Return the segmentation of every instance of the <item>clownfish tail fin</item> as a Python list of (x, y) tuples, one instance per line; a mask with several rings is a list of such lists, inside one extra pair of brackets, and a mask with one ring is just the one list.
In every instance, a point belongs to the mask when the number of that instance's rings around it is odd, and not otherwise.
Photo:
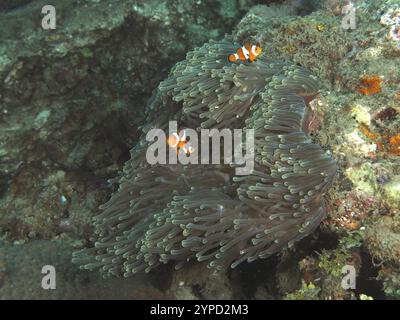
[(229, 61), (231, 62), (235, 62), (236, 60), (236, 58), (234, 54), (230, 54), (228, 58)]

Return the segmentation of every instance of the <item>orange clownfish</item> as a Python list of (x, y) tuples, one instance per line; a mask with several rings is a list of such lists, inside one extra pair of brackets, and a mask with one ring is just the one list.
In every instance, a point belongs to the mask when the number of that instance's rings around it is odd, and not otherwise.
[(182, 150), (186, 155), (190, 155), (194, 150), (192, 146), (189, 145), (191, 144), (187, 142), (187, 139), (185, 130), (183, 130), (178, 134), (177, 132), (173, 132), (167, 139), (167, 143), (171, 148), (176, 149), (176, 150), (177, 155), (179, 151), (181, 148)]
[(188, 156), (194, 152), (194, 148), (189, 144), (191, 143), (188, 143), (183, 146), (182, 147), (183, 152)]
[(252, 45), (248, 42), (246, 42), (244, 46), (240, 48), (237, 49), (236, 53), (232, 54), (229, 55), (229, 61), (231, 62), (242, 61), (246, 61), (251, 62), (255, 61), (262, 50), (259, 43), (255, 44), (257, 45)]

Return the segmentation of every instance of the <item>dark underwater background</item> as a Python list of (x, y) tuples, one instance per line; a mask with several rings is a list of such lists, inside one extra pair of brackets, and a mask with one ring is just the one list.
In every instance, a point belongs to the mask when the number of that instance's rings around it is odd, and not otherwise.
[[(346, 29), (342, 24), (347, 15), (341, 9), (350, 4), (347, 0), (300, 1), (222, 0), (55, 0), (50, 3), (56, 8), (56, 29), (44, 29), (42, 8), (49, 1), (33, 0), (0, 0), (0, 299), (213, 299), (364, 300), (379, 299), (392, 300), (400, 298), (400, 45), (400, 3), (396, 0), (359, 0), (350, 2), (355, 9), (356, 27)], [(317, 77), (321, 88), (313, 104), (315, 119), (311, 132), (312, 139), (335, 159), (339, 168), (331, 187), (324, 197), (328, 215), (317, 229), (290, 249), (285, 249), (269, 258), (246, 263), (213, 276), (205, 264), (192, 261), (177, 271), (168, 264), (127, 279), (115, 277), (104, 279), (99, 272), (82, 270), (72, 262), (72, 252), (90, 246), (93, 233), (93, 218), (119, 186), (109, 180), (117, 176), (130, 157), (130, 150), (138, 143), (142, 126), (146, 124), (145, 109), (153, 92), (177, 62), (184, 60), (188, 52), (212, 40), (220, 41), (227, 36), (235, 43), (260, 42), (265, 58), (304, 67)], [(42, 268), (47, 265), (55, 266), (57, 287), (54, 291), (42, 288)], [(356, 289), (344, 289), (342, 267), (351, 265), (356, 271)]]

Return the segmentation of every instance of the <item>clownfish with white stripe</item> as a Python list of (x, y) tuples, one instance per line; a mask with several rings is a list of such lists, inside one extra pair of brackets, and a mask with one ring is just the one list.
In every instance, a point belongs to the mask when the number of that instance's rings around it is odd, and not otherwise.
[(175, 149), (177, 154), (181, 148), (183, 152), (187, 155), (189, 155), (194, 152), (194, 148), (192, 146), (191, 147), (189, 142), (187, 142), (186, 132), (187, 131), (183, 130), (178, 134), (177, 132), (173, 132), (167, 139), (167, 143), (171, 148)]
[(257, 45), (252, 45), (248, 42), (246, 42), (244, 46), (240, 48), (237, 49), (236, 53), (230, 54), (228, 58), (230, 62), (245, 61), (251, 62), (255, 61), (261, 52), (262, 50), (259, 43), (255, 44)]

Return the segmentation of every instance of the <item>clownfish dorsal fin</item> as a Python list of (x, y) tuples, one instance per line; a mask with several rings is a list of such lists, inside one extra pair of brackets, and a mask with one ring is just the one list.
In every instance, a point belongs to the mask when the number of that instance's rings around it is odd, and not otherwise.
[(182, 137), (181, 136), (179, 140), (183, 142), (184, 141), (186, 141), (186, 132), (187, 131), (183, 130)]
[(244, 48), (245, 47), (250, 53), (251, 47), (251, 46), (250, 42), (245, 42)]

